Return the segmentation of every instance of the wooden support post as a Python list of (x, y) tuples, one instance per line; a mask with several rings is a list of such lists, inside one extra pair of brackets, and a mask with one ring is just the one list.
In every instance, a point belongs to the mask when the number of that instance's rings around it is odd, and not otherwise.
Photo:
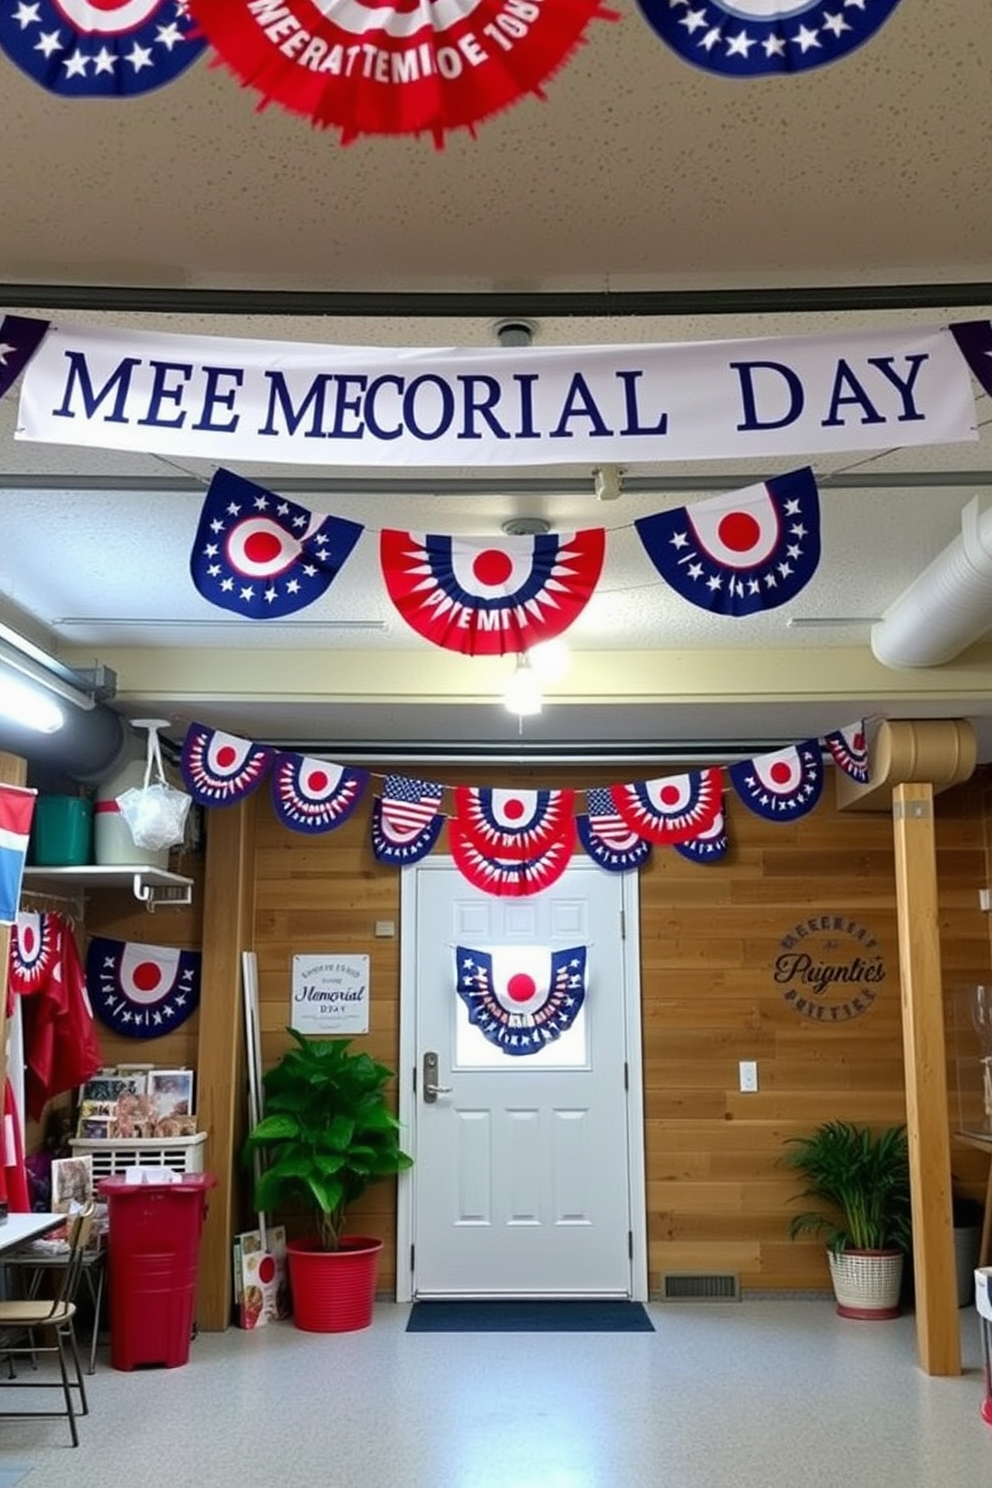
[(959, 1310), (957, 1304), (951, 1206), (951, 1175), (934, 825), (933, 790), (931, 784), (900, 784), (892, 792), (907, 1115), (911, 1167), (917, 1339), (920, 1366), (930, 1375), (948, 1376), (961, 1374)]
[[(2, 1110), (7, 1068), (7, 1022), (6, 1011), (7, 1005), (10, 926), (0, 924), (0, 1112)], [(0, 751), (0, 783), (10, 785), (25, 786), (28, 765), (22, 757)]]
[(231, 1241), (239, 1214), (236, 1160), (244, 1126), (245, 1067), (241, 983), (241, 951), (252, 948), (254, 857), (252, 801), (208, 813), (203, 916), (203, 957), (197, 1068), (199, 1125), (208, 1133), (207, 1166), (218, 1182), (208, 1195), (208, 1213), (201, 1244), (197, 1315), (199, 1326), (208, 1332), (227, 1329), (232, 1310)]

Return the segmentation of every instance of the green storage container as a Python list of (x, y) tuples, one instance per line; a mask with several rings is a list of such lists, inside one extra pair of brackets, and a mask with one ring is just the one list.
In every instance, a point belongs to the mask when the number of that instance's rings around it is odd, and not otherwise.
[(92, 862), (92, 803), (88, 798), (56, 795), (39, 795), (35, 805), (30, 843), (30, 860), (34, 865), (51, 867), (85, 865)]

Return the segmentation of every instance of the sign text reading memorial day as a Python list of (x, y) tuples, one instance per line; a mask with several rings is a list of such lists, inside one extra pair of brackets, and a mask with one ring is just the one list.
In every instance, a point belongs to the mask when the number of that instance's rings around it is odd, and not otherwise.
[(492, 466), (613, 463), (788, 456), (963, 441), (977, 437), (969, 371), (948, 330), (870, 330), (841, 335), (685, 343), (482, 350), (345, 347), (52, 326), (25, 371), (16, 437), (28, 440), (204, 458), (348, 466)]

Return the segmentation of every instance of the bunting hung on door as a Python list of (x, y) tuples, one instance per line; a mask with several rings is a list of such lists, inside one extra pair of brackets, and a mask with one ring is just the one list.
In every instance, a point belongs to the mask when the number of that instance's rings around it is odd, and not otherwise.
[(563, 633), (581, 613), (599, 581), (605, 554), (605, 530), (598, 528), (567, 534), (540, 534), (532, 537), (464, 538), (430, 534), (423, 536), (386, 528), (380, 535), (380, 558), (384, 582), (394, 606), (414, 631), (437, 646), (469, 655), (520, 654)]
[(743, 804), (756, 814), (770, 820), (794, 821), (814, 810), (821, 794), (824, 774), (821, 750), (815, 738), (785, 749), (768, 753), (730, 766), (729, 773), (736, 792)]
[(312, 834), (330, 831), (346, 821), (361, 799), (369, 779), (367, 770), (340, 765), (294, 753), (282, 752), (276, 755), (271, 777), (272, 800), (277, 819), (289, 828)]
[(428, 855), (437, 841), (445, 822), (441, 809), (443, 787), (433, 782), (389, 774), (384, 781), (380, 795), (373, 804), (371, 835), (373, 851), (378, 861), (400, 866), (411, 864)]
[(818, 492), (812, 469), (806, 468), (759, 484), (638, 520), (634, 524), (647, 553), (660, 575), (682, 597), (702, 609), (730, 616), (743, 616), (777, 607), (791, 601), (810, 583), (820, 560), (820, 522)]
[(181, 770), (186, 785), (193, 799), (202, 806), (232, 805), (243, 799), (259, 786), (270, 771), (276, 750), (194, 722), (189, 727), (185, 736), (181, 757)]
[(650, 26), (682, 59), (708, 71), (739, 79), (771, 74), (791, 74), (838, 61), (870, 39), (891, 14), (900, 0), (839, 0), (833, 9), (819, 0), (687, 0), (638, 0), (639, 8)]
[(207, 38), (194, 26), (185, 0), (32, 0), (0, 6), (0, 49), (16, 66), (42, 88), (63, 98), (125, 98), (144, 94), (174, 81), (203, 54)]
[(214, 474), (204, 501), (190, 557), (190, 572), (196, 590), (211, 604), (255, 620), (281, 618), (301, 610), (323, 596), (350, 555), (364, 530), (360, 524), (309, 510), (223, 468)]
[(127, 942), (105, 937), (92, 937), (87, 950), (86, 965), (87, 985), (97, 1014), (103, 1022), (117, 1033), (131, 1038), (148, 1039), (162, 1036), (181, 1026), (199, 1006), (202, 956), (200, 951)]
[(457, 993), (468, 1010), (469, 1023), (506, 1054), (515, 1057), (536, 1054), (572, 1027), (586, 997), (587, 948), (582, 946), (559, 950), (529, 946), (495, 948), (488, 951), (459, 946), (455, 950)]

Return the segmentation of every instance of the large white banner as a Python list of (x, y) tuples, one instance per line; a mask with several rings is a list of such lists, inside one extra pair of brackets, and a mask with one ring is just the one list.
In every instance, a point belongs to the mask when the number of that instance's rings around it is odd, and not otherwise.
[(879, 329), (840, 335), (687, 343), (478, 350), (347, 347), (52, 326), (24, 373), (16, 437), (28, 440), (209, 459), (330, 466), (489, 466), (589, 464), (783, 457), (953, 442), (978, 438), (968, 366), (947, 329)]

